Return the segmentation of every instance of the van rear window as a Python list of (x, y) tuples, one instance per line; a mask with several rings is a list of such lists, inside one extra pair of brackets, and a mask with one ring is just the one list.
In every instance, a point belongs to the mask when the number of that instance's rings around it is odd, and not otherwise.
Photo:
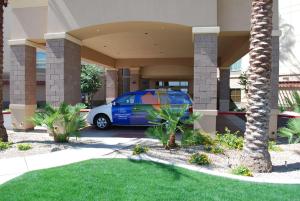
[(191, 104), (191, 102), (188, 96), (189, 95), (183, 94), (175, 93), (173, 94), (169, 94), (169, 98), (170, 104)]

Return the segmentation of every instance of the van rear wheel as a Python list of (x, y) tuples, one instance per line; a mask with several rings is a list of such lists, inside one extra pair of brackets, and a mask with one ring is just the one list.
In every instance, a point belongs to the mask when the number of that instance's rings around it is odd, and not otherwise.
[(94, 119), (94, 124), (98, 129), (103, 130), (108, 129), (111, 125), (110, 119), (106, 116), (106, 115), (101, 114), (97, 115)]

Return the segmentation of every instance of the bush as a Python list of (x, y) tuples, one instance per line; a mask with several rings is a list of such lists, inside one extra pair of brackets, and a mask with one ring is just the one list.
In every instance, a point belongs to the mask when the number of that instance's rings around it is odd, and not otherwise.
[(210, 153), (217, 154), (224, 154), (224, 148), (220, 145), (206, 145), (205, 147), (204, 145), (204, 150)]
[(198, 130), (188, 130), (183, 133), (183, 134), (181, 142), (183, 146), (188, 146), (205, 145), (212, 145), (214, 144), (214, 140), (209, 136), (211, 135), (202, 132)]
[(32, 120), (35, 125), (43, 126), (46, 127), (50, 135), (53, 135), (55, 142), (68, 142), (70, 136), (74, 136), (79, 137), (80, 135), (79, 129), (86, 127), (85, 117), (81, 114), (80, 115), (80, 110), (85, 108), (84, 104), (77, 104), (74, 106), (63, 103), (57, 108), (47, 104), (42, 112), (36, 113)]
[(233, 169), (232, 170), (232, 174), (243, 176), (245, 176), (252, 177), (253, 175), (250, 169), (244, 166), (238, 166)]
[(133, 155), (138, 155), (144, 153), (145, 153), (150, 149), (147, 147), (143, 146), (139, 144), (137, 144), (133, 149)]
[(196, 154), (192, 154), (189, 160), (189, 161), (191, 164), (204, 165), (209, 165), (211, 163), (207, 155), (206, 154), (194, 153)]
[(226, 147), (230, 149), (236, 149), (241, 150), (243, 147), (243, 137), (238, 137), (239, 131), (235, 132), (236, 133), (231, 133), (231, 131), (227, 128), (225, 128), (225, 133), (223, 134), (217, 134), (217, 142)]
[(12, 143), (10, 142), (2, 142), (0, 139), (0, 150), (5, 150), (11, 147)]
[(33, 147), (29, 144), (18, 144), (17, 146), (18, 150), (22, 151), (26, 151), (32, 148)]
[(278, 152), (283, 151), (282, 148), (277, 145), (275, 141), (269, 141), (268, 144), (268, 149), (269, 151), (273, 151)]

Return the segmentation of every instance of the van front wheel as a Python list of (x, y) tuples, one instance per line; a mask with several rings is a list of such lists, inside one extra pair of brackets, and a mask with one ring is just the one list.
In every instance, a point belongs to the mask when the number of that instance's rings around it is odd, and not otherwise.
[(106, 115), (101, 114), (97, 115), (94, 119), (94, 124), (98, 129), (103, 130), (108, 129), (111, 125), (111, 123), (109, 119)]

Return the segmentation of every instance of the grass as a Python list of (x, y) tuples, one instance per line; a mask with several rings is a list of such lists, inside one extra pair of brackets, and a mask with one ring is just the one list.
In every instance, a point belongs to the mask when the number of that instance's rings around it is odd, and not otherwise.
[(300, 185), (283, 185), (261, 184), (237, 181), (219, 177), (212, 176), (166, 165), (142, 161), (132, 161), (124, 159), (104, 159), (100, 160), (91, 160), (56, 168), (31, 172), (26, 174), (0, 186), (0, 201), (37, 201), (41, 200), (46, 201), (63, 201), (68, 200), (77, 201), (111, 200), (121, 201), (130, 201), (134, 200), (153, 201), (157, 200), (164, 201), (185, 201), (189, 200), (224, 201), (254, 201), (258, 200), (271, 201), (294, 201), (299, 200), (300, 194)]

